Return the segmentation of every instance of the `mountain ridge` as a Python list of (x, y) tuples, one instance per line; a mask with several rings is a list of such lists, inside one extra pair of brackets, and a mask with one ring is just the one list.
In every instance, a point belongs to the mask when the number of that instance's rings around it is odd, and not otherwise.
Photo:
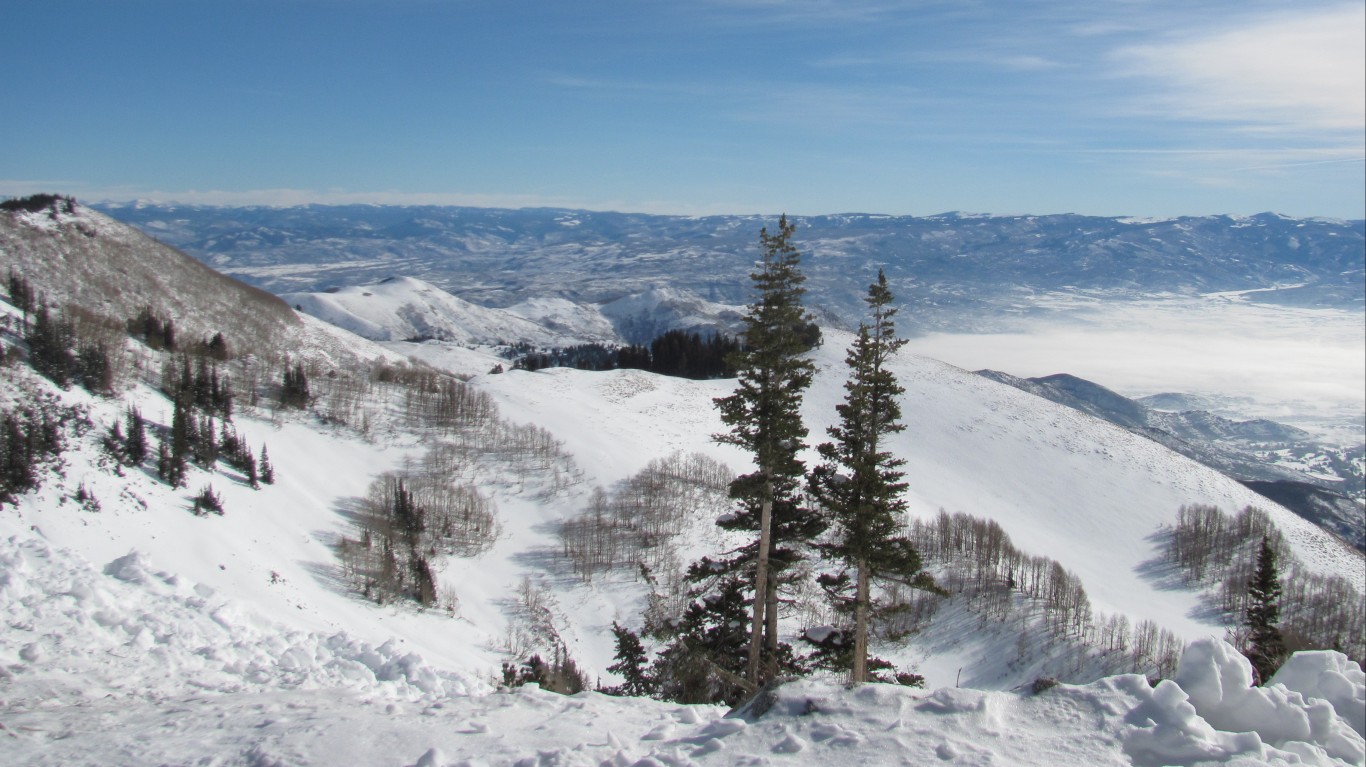
[[(863, 289), (881, 267), (905, 307), (905, 331), (1001, 328), (1022, 317), (1048, 313), (1048, 294), (1125, 296), (1250, 291), (1251, 300), (1360, 309), (1366, 289), (1366, 221), (1332, 222), (1274, 215), (1190, 217), (1153, 221), (1072, 215), (949, 217), (846, 215), (793, 217), (807, 256), (804, 266), (815, 309), (848, 328), (857, 323)], [(529, 298), (560, 297), (580, 303), (604, 303), (649, 289), (667, 269), (671, 285), (706, 301), (742, 306), (759, 227), (773, 222), (762, 216), (662, 216), (553, 209), (492, 209), (428, 206), (308, 206), (282, 209), (144, 205), (140, 207), (109, 205), (104, 210), (218, 268), (276, 292), (313, 292), (400, 275), (420, 278), (474, 303), (501, 308)]]

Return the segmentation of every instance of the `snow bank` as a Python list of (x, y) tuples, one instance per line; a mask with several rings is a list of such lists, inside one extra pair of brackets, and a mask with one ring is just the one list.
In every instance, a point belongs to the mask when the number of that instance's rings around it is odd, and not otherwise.
[(326, 636), (289, 629), (258, 618), (242, 606), (218, 597), (213, 589), (158, 570), (141, 553), (132, 552), (96, 570), (73, 552), (53, 547), (38, 539), (14, 536), (0, 542), (0, 618), (8, 628), (0, 634), (0, 664), (17, 683), (4, 689), (7, 702), (15, 705), (32, 696), (42, 697), (46, 706), (96, 697), (152, 697), (182, 693), (186, 688), (216, 692), (291, 689), (345, 688), (397, 699), (413, 699), (465, 694), (471, 681), (463, 675), (431, 668), (396, 640), (374, 646), (341, 633)]

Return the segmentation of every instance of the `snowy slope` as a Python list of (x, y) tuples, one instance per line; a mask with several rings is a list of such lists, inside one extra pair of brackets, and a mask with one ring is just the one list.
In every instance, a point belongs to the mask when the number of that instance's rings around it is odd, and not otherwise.
[(510, 692), (469, 695), (461, 676), (430, 666), (392, 642), (376, 647), (340, 634), (321, 636), (262, 621), (209, 588), (154, 569), (139, 555), (124, 556), (97, 570), (72, 552), (18, 536), (0, 539), (0, 613), (9, 627), (0, 637), (0, 764), (31, 765), (198, 764), (229, 765), (622, 765), (765, 764), (810, 765), (999, 764), (1080, 767), (1103, 765), (1360, 765), (1366, 752), (1362, 737), (1366, 674), (1334, 653), (1305, 654), (1292, 659), (1268, 688), (1249, 688), (1250, 667), (1232, 648), (1209, 639), (1190, 648), (1173, 680), (1152, 687), (1141, 675), (1110, 677), (1085, 686), (1063, 685), (1031, 694), (944, 688), (927, 692), (874, 684), (851, 691), (824, 681), (789, 683), (728, 717), (718, 707), (686, 706), (588, 693), (565, 697), (527, 686)]
[[(1211, 503), (1232, 511), (1249, 504), (1267, 508), (1294, 543), (1296, 552), (1318, 571), (1341, 573), (1362, 585), (1356, 557), (1320, 531), (1227, 478), (1161, 446), (1092, 417), (927, 358), (902, 353), (893, 367), (907, 392), (902, 403), (907, 430), (893, 438), (891, 450), (906, 461), (912, 512), (931, 516), (941, 508), (997, 519), (1023, 549), (1047, 554), (1079, 573), (1104, 608), (1135, 610), (1131, 595), (1154, 590), (1136, 571), (1157, 553), (1147, 538), (1162, 525), (1171, 523), (1180, 504)], [(513, 417), (542, 424), (566, 441), (569, 451), (609, 482), (623, 478), (649, 459), (678, 450), (706, 452), (735, 467), (744, 457), (732, 448), (713, 443), (710, 436), (724, 431), (711, 399), (729, 394), (732, 382), (672, 379), (630, 370), (595, 373), (554, 368), (529, 374), (520, 371), (476, 379)], [(823, 424), (832, 422), (845, 378), (843, 351), (851, 336), (827, 329), (826, 345), (814, 353), (819, 373), (803, 404), (812, 443), (825, 440)]]
[(427, 338), (462, 344), (506, 344), (523, 341), (546, 347), (600, 340), (553, 331), (510, 312), (474, 305), (416, 278), (396, 277), (375, 284), (343, 288), (334, 292), (285, 294), (284, 300), (308, 314), (372, 340), (393, 341)]
[(285, 293), (282, 298), (299, 310), (376, 341), (435, 340), (461, 345), (496, 345), (522, 342), (545, 348), (591, 343), (627, 343), (646, 344), (669, 329), (731, 330), (737, 323), (742, 308), (703, 300), (688, 292), (657, 286), (601, 304), (576, 303), (563, 298), (531, 297), (504, 309), (485, 307), (463, 300), (431, 284), (412, 277), (390, 277), (376, 283), (318, 292)]
[[(487, 477), (506, 529), (495, 548), (478, 559), (450, 561), (440, 580), (459, 589), (459, 611), (376, 608), (339, 588), (330, 542), (346, 532), (343, 512), (374, 475), (419, 454), (419, 439), (389, 430), (367, 440), (304, 415), (238, 415), (238, 428), (251, 444), (269, 444), (280, 482), (259, 491), (197, 470), (188, 487), (211, 481), (226, 498), (226, 516), (198, 518), (188, 512), (190, 491), (172, 491), (136, 471), (121, 479), (99, 469), (94, 431), (67, 454), (65, 475), (0, 514), (3, 561), (0, 598), (7, 630), (0, 642), (0, 718), (19, 764), (181, 763), (212, 755), (223, 764), (434, 764), (461, 762), (578, 764), (723, 763), (762, 756), (812, 764), (851, 757), (871, 764), (928, 758), (1030, 764), (1158, 764), (1156, 753), (1188, 763), (1236, 756), (1248, 763), (1290, 763), (1287, 739), (1237, 737), (1213, 730), (1171, 688), (1160, 694), (1134, 676), (1039, 697), (949, 689), (931, 693), (877, 688), (852, 694), (815, 681), (785, 691), (775, 713), (752, 722), (716, 721), (722, 710), (536, 692), (467, 696), (489, 689), (512, 620), (507, 611), (526, 577), (543, 587), (574, 656), (599, 672), (608, 662), (607, 627), (613, 619), (631, 621), (639, 608), (640, 589), (620, 581), (588, 586), (563, 577), (553, 563), (553, 522), (576, 512), (592, 484), (612, 485), (659, 455), (696, 448), (738, 465), (741, 457), (708, 441), (719, 428), (710, 399), (728, 391), (728, 382), (692, 382), (625, 370), (600, 374), (553, 370), (476, 378), (514, 421), (533, 417), (564, 440), (581, 473), (579, 484), (553, 494), (507, 477)], [(907, 420), (916, 426), (897, 450), (912, 461), (917, 509), (990, 506), (1022, 545), (1083, 538), (1088, 508), (1134, 514), (1118, 527), (1140, 533), (1170, 516), (1172, 509), (1131, 499), (1160, 476), (1172, 500), (1236, 503), (1244, 498), (1195, 466), (1123, 441), (1118, 431), (934, 361), (907, 357), (898, 369), (908, 390)], [(1124, 596), (1123, 608), (1181, 628), (1190, 596), (1160, 592), (1123, 567), (1099, 568), (1058, 548), (1049, 552), (1080, 573), (1094, 595)], [(812, 413), (838, 398), (837, 336), (816, 358), (823, 371), (809, 397)], [(1089, 542), (1113, 563), (1148, 556), (1143, 544), (1107, 534)], [(73, 391), (60, 395), (107, 424), (123, 407)], [(155, 420), (165, 418), (161, 396), (137, 387), (125, 394)], [(81, 511), (70, 498), (79, 482), (104, 502), (100, 512)], [(994, 469), (972, 480), (950, 468), (956, 460)], [(1354, 741), (1338, 728), (1336, 746), (1352, 762)], [(1314, 551), (1312, 536), (1292, 535), (1301, 554)], [(1187, 636), (1217, 633), (1216, 627), (1193, 625)], [(826, 716), (802, 716), (808, 698)], [(928, 482), (929, 464), (944, 476)]]
[[(227, 470), (192, 470), (187, 489), (169, 489), (143, 467), (115, 475), (99, 450), (99, 437), (132, 403), (163, 427), (171, 409), (162, 394), (131, 384), (110, 400), (56, 389), (18, 364), (0, 368), (2, 392), (43, 392), (89, 414), (90, 430), (71, 432), (59, 467), (13, 508), (0, 509), (0, 740), (0, 764), (216, 763), (221, 764), (406, 764), (415, 763), (674, 764), (785, 759), (794, 763), (944, 761), (1036, 764), (1289, 763), (1296, 753), (1308, 763), (1361, 762), (1359, 745), (1323, 709), (1282, 697), (1247, 704), (1261, 711), (1256, 738), (1214, 730), (1172, 685), (1151, 690), (1139, 677), (1124, 677), (1035, 699), (1008, 692), (869, 690), (851, 693), (814, 681), (784, 691), (772, 715), (717, 723), (718, 709), (525, 692), (484, 695), (519, 636), (519, 600), (534, 589), (574, 658), (596, 675), (611, 661), (610, 623), (638, 621), (645, 587), (628, 574), (584, 584), (558, 558), (557, 524), (584, 509), (594, 487), (611, 488), (656, 457), (697, 450), (744, 471), (744, 456), (709, 439), (722, 429), (711, 400), (729, 392), (731, 382), (674, 380), (637, 371), (480, 374), (471, 383), (494, 398), (507, 423), (538, 423), (563, 443), (554, 482), (516, 462), (477, 464), (470, 474), (497, 509), (503, 533), (485, 554), (438, 563), (438, 580), (460, 598), (457, 607), (421, 611), (401, 603), (378, 607), (346, 589), (334, 548), (372, 478), (420, 458), (430, 439), (380, 417), (363, 433), (306, 413), (241, 408), (234, 422), (250, 446), (268, 445), (279, 481), (255, 491)], [(1151, 537), (1182, 503), (1210, 502), (1231, 510), (1260, 499), (1227, 479), (1115, 427), (933, 360), (903, 354), (895, 369), (906, 387), (906, 431), (890, 446), (907, 464), (912, 512), (962, 511), (998, 520), (1022, 549), (1052, 557), (1080, 576), (1098, 609), (1156, 621), (1189, 639), (1221, 635), (1223, 627), (1203, 621), (1195, 595), (1148, 576), (1159, 545)], [(954, 683), (953, 669), (983, 667), (968, 683), (1002, 691), (1033, 680), (990, 656), (1000, 647), (966, 614), (950, 612), (955, 641), (913, 644), (932, 688)], [(311, 317), (285, 334), (290, 353), (324, 366), (397, 355)], [(1342, 574), (1361, 586), (1361, 559), (1282, 510), (1271, 508), (1297, 555), (1317, 570)], [(816, 442), (842, 394), (844, 335), (828, 332), (805, 413)], [(1348, 714), (1362, 697), (1359, 673), (1343, 667), (1320, 686), (1319, 697), (1344, 691)], [(722, 546), (704, 513), (677, 547), (684, 558)], [(189, 498), (207, 483), (224, 495), (226, 515), (195, 517)], [(1303, 713), (1306, 731), (1275, 734), (1267, 708)], [(1237, 687), (1238, 663), (1207, 648), (1202, 661)], [(1185, 689), (1206, 699), (1234, 698), (1191, 676)], [(81, 487), (101, 501), (99, 512), (84, 508), (73, 498)], [(488, 361), (458, 354), (467, 374)], [(810, 698), (823, 716), (801, 716)]]

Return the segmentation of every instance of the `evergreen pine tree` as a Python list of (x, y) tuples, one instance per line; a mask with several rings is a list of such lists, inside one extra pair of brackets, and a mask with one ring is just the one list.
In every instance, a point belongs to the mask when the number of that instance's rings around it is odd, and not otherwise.
[(126, 441), (121, 422), (116, 420), (111, 426), (108, 433), (102, 441), (102, 446), (113, 459), (120, 463), (126, 462)]
[(266, 446), (263, 444), (261, 451), (259, 463), (259, 474), (260, 482), (267, 484), (273, 484), (275, 480), (275, 473), (269, 458)]
[(107, 349), (102, 343), (89, 343), (81, 346), (76, 354), (75, 369), (81, 383), (91, 393), (105, 395), (111, 393), (114, 385), (114, 373)]
[(743, 594), (750, 586), (738, 577), (728, 577), (721, 582), (717, 590), (690, 605), (679, 622), (675, 637), (653, 662), (651, 675), (659, 698), (682, 703), (725, 703), (733, 705), (756, 687), (743, 677), (749, 667), (747, 655), (750, 644), (748, 601)]
[(795, 228), (783, 215), (777, 235), (761, 230), (762, 260), (751, 277), (757, 294), (744, 319), (743, 344), (732, 365), (739, 373), (736, 392), (715, 402), (730, 432), (716, 436), (717, 441), (742, 447), (752, 455), (757, 471), (737, 478), (731, 485), (731, 494), (739, 503), (739, 510), (725, 518), (729, 527), (740, 527), (757, 535), (729, 564), (752, 572), (754, 592), (746, 677), (754, 686), (775, 675), (779, 645), (777, 635), (778, 584), (781, 571), (796, 561), (797, 553), (789, 547), (820, 534), (820, 520), (803, 512), (796, 500), (805, 467), (797, 457), (807, 433), (800, 416), (801, 398), (813, 379), (814, 366), (801, 355), (809, 348), (801, 335), (810, 320), (801, 303), (805, 278), (799, 270), (800, 254), (791, 241)]
[(177, 482), (172, 482), (172, 462), (169, 449), (166, 441), (163, 439), (158, 441), (157, 460), (157, 475), (160, 480), (176, 486)]
[(214, 336), (205, 344), (205, 351), (208, 356), (217, 361), (226, 361), (230, 356), (228, 345), (225, 338), (221, 332), (216, 332)]
[(406, 488), (403, 478), (399, 478), (395, 487), (390, 513), (395, 529), (403, 535), (405, 542), (410, 550), (416, 551), (420, 544), (422, 534), (426, 529), (425, 521), (426, 513), (424, 509), (416, 504), (411, 491)]
[(821, 546), (823, 554), (841, 563), (842, 572), (822, 577), (821, 582), (841, 610), (853, 613), (851, 681), (857, 684), (868, 681), (868, 625), (875, 603), (870, 591), (874, 579), (892, 579), (916, 588), (940, 591), (921, 569), (921, 559), (910, 540), (898, 532), (905, 503), (901, 496), (906, 487), (900, 467), (906, 463), (885, 450), (884, 438), (904, 430), (897, 397), (905, 391), (885, 364), (906, 341), (896, 338), (891, 293), (881, 270), (866, 299), (872, 314), (871, 323), (863, 323), (845, 359), (851, 374), (845, 384), (846, 398), (836, 409), (840, 420), (826, 431), (834, 440), (817, 447), (824, 462), (811, 473), (810, 491), (835, 527), (833, 540)]
[(36, 486), (35, 461), (30, 440), (18, 418), (6, 412), (0, 425), (0, 503), (13, 502), (18, 495)]
[(29, 347), (30, 363), (34, 370), (64, 389), (69, 387), (77, 370), (77, 360), (72, 348), (72, 333), (70, 324), (52, 313), (46, 305), (40, 305), (25, 339)]
[(297, 364), (290, 368), (286, 368), (283, 378), (280, 400), (281, 406), (303, 409), (308, 407), (311, 397), (307, 376), (301, 364)]
[(410, 553), (409, 566), (412, 582), (412, 598), (423, 606), (433, 606), (436, 602), (436, 579), (425, 556), (415, 550)]
[(221, 497), (214, 491), (210, 485), (205, 485), (193, 501), (193, 513), (197, 516), (209, 513), (223, 515), (224, 509)]
[(148, 447), (145, 421), (136, 407), (130, 407), (126, 414), (126, 434), (124, 444), (124, 458), (131, 466), (140, 466), (147, 457), (148, 453)]
[(14, 271), (12, 266), (8, 273), (8, 286), (11, 304), (20, 310), (22, 314), (22, 327), (24, 334), (28, 333), (28, 320), (35, 307), (35, 294), (30, 284), (23, 276)]
[[(194, 443), (194, 417), (189, 405), (182, 399), (178, 399), (174, 402), (169, 449), (167, 453), (163, 479), (176, 488), (184, 484), (188, 468), (188, 463)], [(161, 447), (166, 448), (165, 442)]]
[(1249, 628), (1248, 647), (1245, 653), (1255, 670), (1258, 684), (1265, 685), (1285, 659), (1286, 649), (1278, 626), (1280, 609), (1278, 603), (1282, 592), (1277, 563), (1277, 554), (1268, 536), (1263, 535), (1253, 576), (1247, 583), (1249, 598), (1244, 624)]
[(640, 638), (636, 633), (614, 621), (612, 627), (616, 648), (615, 663), (607, 667), (607, 671), (618, 674), (623, 677), (623, 683), (609, 691), (613, 694), (632, 696), (647, 696), (654, 690), (649, 674), (647, 655)]

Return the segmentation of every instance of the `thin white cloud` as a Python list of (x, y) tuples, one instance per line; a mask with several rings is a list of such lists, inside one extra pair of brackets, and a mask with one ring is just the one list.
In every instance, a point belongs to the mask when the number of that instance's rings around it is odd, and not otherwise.
[(1038, 72), (1059, 69), (1067, 65), (1057, 59), (1034, 53), (1012, 53), (994, 52), (977, 48), (965, 48), (953, 50), (927, 51), (898, 51), (876, 55), (865, 53), (833, 55), (813, 60), (812, 65), (819, 68), (872, 68), (929, 64), (968, 65), (994, 70), (1017, 72)]
[[(754, 23), (795, 23), (799, 24), (864, 23), (875, 21), (904, 11), (904, 4), (889, 0), (707, 0), (702, 6), (721, 12), (726, 24), (746, 19)], [(743, 19), (736, 14), (745, 14)]]
[(1339, 146), (1335, 147), (1293, 148), (1289, 147), (1267, 148), (1236, 148), (1232, 149), (1201, 147), (1173, 148), (1124, 148), (1065, 150), (1070, 153), (1125, 158), (1138, 174), (1213, 189), (1243, 189), (1254, 183), (1276, 183), (1302, 170), (1318, 166), (1347, 165), (1361, 166), (1366, 160), (1360, 147)]
[(781, 206), (746, 203), (717, 203), (702, 205), (669, 200), (592, 199), (580, 197), (505, 193), (465, 193), (328, 190), (285, 188), (245, 190), (195, 190), (169, 191), (123, 186), (103, 187), (83, 182), (0, 179), (0, 197), (19, 197), (41, 192), (71, 195), (84, 202), (128, 202), (136, 200), (189, 205), (288, 207), (313, 204), (328, 205), (363, 204), (413, 206), (427, 205), (493, 208), (558, 208), (674, 215), (703, 215), (772, 212)]
[(1253, 19), (1217, 32), (1198, 33), (1163, 42), (1123, 48), (1113, 53), (1124, 74), (1145, 78), (1154, 86), (1145, 97), (1146, 110), (1180, 118), (1225, 122), (1250, 131), (1272, 134), (1333, 135), (1354, 131), (1359, 137), (1366, 126), (1366, 6), (1354, 4)]

